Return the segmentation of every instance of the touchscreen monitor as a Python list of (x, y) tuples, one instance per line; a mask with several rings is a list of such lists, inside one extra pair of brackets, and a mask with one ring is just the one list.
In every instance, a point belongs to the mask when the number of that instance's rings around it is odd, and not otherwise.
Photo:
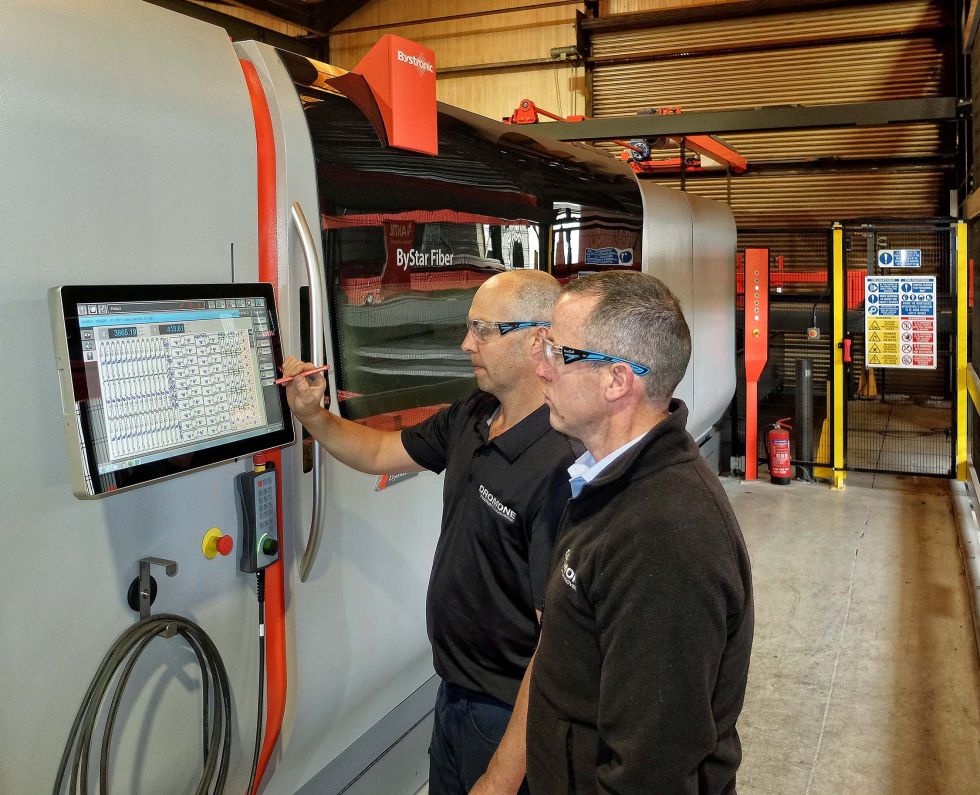
[(51, 289), (49, 296), (74, 492), (80, 498), (97, 497), (291, 443), (294, 434), (283, 389), (275, 384), (283, 360), (273, 289), (266, 283), (216, 285), (64, 286)]

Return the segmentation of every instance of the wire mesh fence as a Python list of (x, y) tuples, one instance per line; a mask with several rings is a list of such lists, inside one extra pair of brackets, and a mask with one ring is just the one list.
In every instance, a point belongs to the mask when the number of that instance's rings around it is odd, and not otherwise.
[[(952, 286), (954, 273), (951, 229), (947, 223), (883, 223), (849, 224), (844, 233), (845, 270), (849, 287), (846, 298), (846, 330), (853, 340), (853, 364), (845, 370), (845, 458), (847, 469), (852, 470), (949, 477), (955, 474), (953, 425), (955, 318)], [(866, 313), (873, 312), (864, 295), (866, 276), (891, 277), (931, 277), (935, 278), (934, 331), (915, 336), (905, 332), (905, 319), (895, 343), (896, 357), (890, 360), (902, 366), (880, 366), (875, 331), (865, 328)], [(881, 263), (895, 250), (918, 252), (918, 266), (903, 269), (883, 267)], [(934, 334), (935, 355), (912, 358), (912, 350), (931, 346)]]

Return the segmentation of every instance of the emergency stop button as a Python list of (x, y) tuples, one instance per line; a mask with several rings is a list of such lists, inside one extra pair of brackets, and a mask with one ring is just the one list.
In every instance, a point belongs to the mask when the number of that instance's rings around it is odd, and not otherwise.
[(213, 559), (217, 555), (228, 556), (232, 552), (234, 545), (234, 540), (232, 536), (224, 534), (219, 528), (211, 528), (207, 532), (202, 540), (202, 551), (206, 558)]

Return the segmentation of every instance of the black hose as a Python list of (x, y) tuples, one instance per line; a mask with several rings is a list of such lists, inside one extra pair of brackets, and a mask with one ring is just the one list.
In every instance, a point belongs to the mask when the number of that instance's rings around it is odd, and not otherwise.
[[(153, 640), (155, 636), (151, 636), (142, 640), (134, 653), (130, 657), (116, 687), (104, 728), (100, 760), (100, 792), (108, 792), (108, 780), (109, 758), (112, 734), (116, 717), (128, 679), (146, 646)], [(83, 780), (87, 780), (87, 769), (82, 776)]]
[(264, 692), (266, 652), (265, 631), (264, 576), (264, 570), (260, 570), (256, 575), (258, 604), (259, 608), (259, 660), (258, 683), (257, 718), (252, 766), (246, 795), (251, 795), (256, 784), (255, 780), (260, 755), (264, 721)]
[(222, 793), (227, 776), (231, 747), (231, 709), (230, 688), (226, 671), (217, 648), (203, 629), (186, 618), (170, 614), (160, 614), (137, 622), (118, 637), (106, 654), (84, 696), (72, 726), (59, 768), (53, 792), (60, 795), (70, 764), (71, 772), (68, 792), (84, 795), (88, 792), (88, 771), (92, 741), (103, 700), (120, 667), (124, 666), (117, 680), (107, 717), (101, 747), (99, 777), (100, 792), (107, 793), (111, 736), (124, 689), (139, 657), (153, 639), (162, 635), (167, 638), (180, 634), (194, 651), (201, 669), (203, 688), (204, 771), (195, 792), (199, 795)]

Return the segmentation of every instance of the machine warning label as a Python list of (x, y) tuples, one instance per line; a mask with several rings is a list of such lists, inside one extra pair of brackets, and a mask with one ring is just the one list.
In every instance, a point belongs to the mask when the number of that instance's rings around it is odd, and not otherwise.
[(868, 367), (883, 367), (913, 369), (935, 369), (937, 364), (936, 305), (936, 278), (932, 276), (867, 276), (865, 280), (865, 362)]

